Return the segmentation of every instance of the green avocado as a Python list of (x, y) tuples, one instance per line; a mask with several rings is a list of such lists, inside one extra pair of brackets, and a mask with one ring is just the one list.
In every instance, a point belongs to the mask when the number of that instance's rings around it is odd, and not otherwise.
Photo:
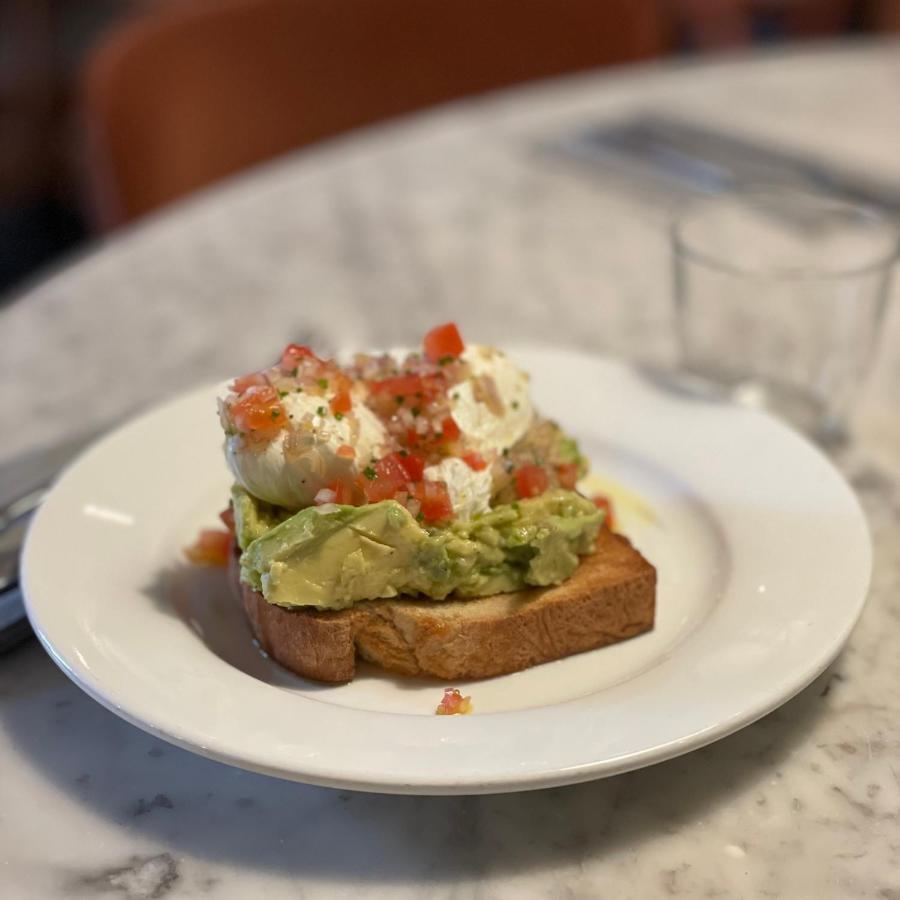
[(307, 606), (334, 610), (348, 607), (359, 601), (408, 594), (440, 600), (452, 593), (463, 596), (480, 596), (560, 583), (570, 576), (578, 564), (578, 556), (591, 552), (604, 515), (592, 502), (571, 491), (557, 489), (535, 498), (501, 505), (471, 520), (442, 527), (422, 527), (404, 507), (392, 500), (359, 507), (334, 505), (306, 509), (285, 518), (236, 486), (233, 493), (237, 537), (242, 550), (241, 579), (261, 591), (268, 602), (285, 607)]

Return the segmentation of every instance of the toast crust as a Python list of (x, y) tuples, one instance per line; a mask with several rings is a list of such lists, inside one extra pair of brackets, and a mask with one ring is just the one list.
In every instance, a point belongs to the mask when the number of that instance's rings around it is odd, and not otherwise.
[(284, 667), (304, 677), (327, 682), (343, 683), (354, 678), (357, 655), (397, 674), (455, 680), (497, 676), (630, 638), (654, 627), (656, 570), (625, 538), (603, 528), (598, 538), (596, 553), (584, 557), (573, 575), (561, 585), (478, 598), (440, 601), (404, 598), (365, 601), (345, 610), (286, 609), (268, 603), (261, 594), (239, 580), (238, 549), (234, 548), (229, 567), (230, 581), (240, 597), (254, 635), (263, 650)]

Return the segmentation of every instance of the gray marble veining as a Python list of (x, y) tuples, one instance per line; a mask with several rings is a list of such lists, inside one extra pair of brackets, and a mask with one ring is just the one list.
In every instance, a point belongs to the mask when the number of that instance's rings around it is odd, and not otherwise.
[[(438, 319), (455, 318), (486, 342), (546, 341), (663, 363), (673, 355), (664, 210), (537, 152), (538, 141), (562, 129), (648, 107), (665, 107), (861, 167), (883, 177), (900, 178), (900, 57), (894, 44), (729, 61), (710, 67), (650, 67), (574, 80), (464, 104), (299, 155), (211, 192), (116, 239), (0, 311), (0, 462), (80, 428), (114, 419), (186, 387), (256, 365), (260, 349), (302, 337), (332, 347), (401, 344)], [(878, 364), (856, 412), (856, 442), (834, 457), (861, 496), (877, 549), (871, 598), (845, 652), (814, 684), (775, 713), (715, 745), (653, 768), (585, 785), (523, 794), (450, 798), (376, 796), (285, 783), (206, 760), (161, 742), (117, 718), (76, 689), (33, 642), (0, 659), (0, 895), (15, 898), (388, 898), (659, 897), (900, 898), (900, 513), (900, 318), (888, 320)]]

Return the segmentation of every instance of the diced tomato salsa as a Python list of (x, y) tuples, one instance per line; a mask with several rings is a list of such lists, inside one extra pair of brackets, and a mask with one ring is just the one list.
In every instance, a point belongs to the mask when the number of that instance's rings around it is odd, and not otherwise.
[(538, 496), (548, 490), (550, 485), (550, 480), (546, 469), (536, 464), (524, 464), (514, 472), (516, 490), (519, 497), (525, 499)]
[(472, 710), (471, 696), (463, 696), (459, 690), (455, 688), (446, 688), (442, 698), (435, 711), (436, 715), (461, 715), (470, 714)]
[(469, 452), (463, 453), (461, 457), (466, 464), (474, 471), (482, 471), (486, 469), (488, 464), (487, 463), (481, 454), (473, 451), (474, 452)]
[(445, 482), (425, 480), (414, 484), (413, 496), (419, 502), (421, 515), (424, 521), (429, 524), (444, 521), (452, 517), (453, 511), (452, 504), (448, 488)]
[(307, 345), (288, 344), (274, 367), (239, 377), (231, 385), (232, 394), (224, 401), (222, 415), (226, 430), (247, 440), (252, 449), (279, 438), (287, 428), (286, 445), (295, 432), (284, 399), (295, 392), (315, 397), (316, 422), (336, 422), (354, 414), (356, 405), (364, 406), (379, 419), (388, 436), (380, 459), (360, 459), (353, 445), (342, 444), (333, 452), (348, 463), (345, 475), (323, 488), (317, 496), (316, 503), (365, 504), (394, 498), (421, 521), (430, 524), (446, 521), (453, 513), (447, 483), (425, 479), (424, 470), (450, 456), (461, 458), (472, 471), (481, 472), (495, 466), (506, 474), (520, 499), (538, 496), (556, 485), (574, 490), (580, 470), (575, 462), (553, 465), (529, 455), (501, 458), (500, 453), (481, 453), (455, 420), (451, 398), (457, 385), (466, 380), (472, 382), (475, 399), (499, 414), (504, 406), (492, 378), (474, 375), (462, 356), (466, 347), (456, 325), (448, 322), (426, 333), (421, 353), (409, 353), (402, 361), (391, 355), (357, 355), (349, 366), (318, 357)]
[(230, 531), (218, 529), (202, 529), (194, 543), (183, 550), (185, 555), (190, 562), (201, 565), (221, 567), (225, 567), (228, 562), (231, 546), (234, 539)]
[(288, 421), (276, 390), (269, 385), (261, 386), (254, 385), (246, 389), (230, 408), (230, 414), (235, 427), (241, 432), (262, 438), (271, 438), (285, 427)]
[(332, 398), (329, 404), (332, 413), (339, 415), (343, 415), (349, 412), (352, 408), (352, 401), (350, 393), (348, 389), (342, 389)]
[(613, 506), (611, 499), (603, 495), (595, 495), (592, 499), (595, 505), (606, 513), (604, 525), (611, 530), (615, 530), (616, 526), (616, 521)]
[(465, 348), (457, 326), (451, 322), (437, 327), (428, 332), (424, 339), (424, 349), (427, 359), (433, 363), (437, 363), (458, 357), (462, 354)]

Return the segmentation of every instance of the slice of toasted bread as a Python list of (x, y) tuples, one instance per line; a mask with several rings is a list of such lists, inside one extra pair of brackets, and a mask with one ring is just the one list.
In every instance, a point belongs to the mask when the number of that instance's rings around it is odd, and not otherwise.
[(652, 628), (655, 610), (656, 569), (624, 538), (605, 529), (600, 532), (596, 553), (584, 557), (577, 571), (562, 585), (478, 598), (436, 601), (404, 597), (361, 602), (346, 610), (331, 612), (308, 608), (286, 609), (268, 603), (261, 594), (240, 582), (236, 552), (230, 566), (231, 581), (240, 595), (252, 629), (262, 648), (280, 664), (302, 676), (325, 682), (345, 682), (354, 678), (357, 655), (389, 670), (406, 676), (433, 676), (446, 680), (492, 677), (623, 640)]

